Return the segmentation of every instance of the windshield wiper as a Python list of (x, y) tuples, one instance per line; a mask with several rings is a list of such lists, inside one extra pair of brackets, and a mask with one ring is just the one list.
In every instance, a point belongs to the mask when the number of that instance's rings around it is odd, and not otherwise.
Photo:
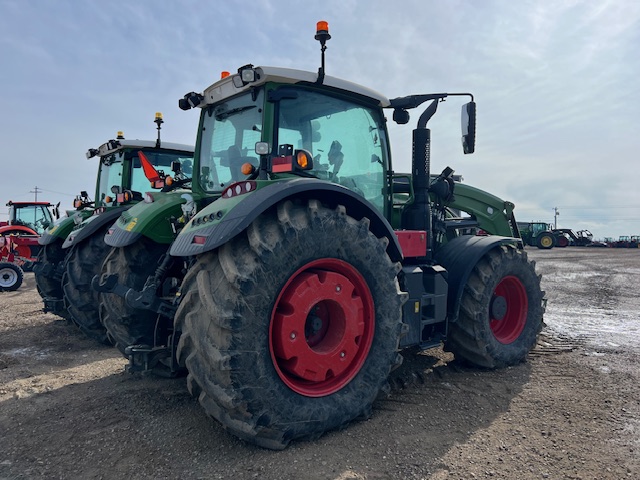
[(231, 109), (232, 110), (216, 112), (215, 115), (216, 120), (221, 121), (226, 119), (231, 116), (245, 111), (250, 109), (257, 108), (257, 105), (246, 105), (248, 106), (239, 107)]

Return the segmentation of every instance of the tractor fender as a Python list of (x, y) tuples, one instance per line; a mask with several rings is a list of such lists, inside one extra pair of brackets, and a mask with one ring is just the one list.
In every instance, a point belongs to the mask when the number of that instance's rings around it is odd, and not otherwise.
[(170, 221), (171, 217), (177, 218), (182, 216), (182, 205), (187, 203), (187, 197), (198, 203), (202, 197), (188, 190), (179, 189), (168, 192), (152, 192), (153, 203), (139, 202), (122, 214), (105, 235), (105, 242), (108, 246), (119, 248), (132, 245), (144, 236), (159, 244), (168, 245), (174, 241), (175, 233), (173, 226)]
[(0, 235), (29, 235), (36, 236), (39, 234), (32, 229), (23, 225), (9, 225), (0, 227)]
[[(347, 188), (337, 184), (314, 179), (303, 178), (272, 183), (249, 194), (245, 194), (219, 221), (195, 227), (198, 219), (203, 219), (221, 211), (221, 206), (229, 200), (221, 198), (212, 203), (198, 213), (180, 233), (172, 245), (170, 251), (171, 256), (192, 256), (216, 249), (243, 231), (260, 215), (280, 202), (292, 199), (316, 199), (332, 208), (343, 205), (350, 216), (358, 220), (365, 217), (369, 219), (371, 232), (379, 238), (386, 237), (389, 241), (387, 250), (392, 261), (401, 261), (403, 257), (399, 242), (390, 224), (369, 201)], [(205, 237), (204, 243), (194, 242), (194, 236)]]
[(517, 249), (520, 240), (515, 238), (492, 235), (486, 236), (463, 235), (455, 238), (442, 247), (435, 255), (435, 261), (447, 270), (448, 293), (447, 308), (449, 322), (454, 323), (457, 319), (464, 288), (474, 267), (481, 258), (490, 250), (505, 245), (510, 245)]
[(123, 206), (110, 209), (105, 212), (98, 215), (94, 215), (88, 218), (83, 222), (67, 236), (62, 246), (63, 250), (69, 248), (82, 242), (87, 239), (104, 226), (115, 222), (122, 213), (131, 206)]
[(53, 225), (44, 232), (38, 240), (39, 245), (46, 245), (51, 244), (57, 241), (62, 241), (69, 235), (76, 225), (73, 215), (78, 212), (73, 212), (71, 216), (61, 218), (55, 221)]

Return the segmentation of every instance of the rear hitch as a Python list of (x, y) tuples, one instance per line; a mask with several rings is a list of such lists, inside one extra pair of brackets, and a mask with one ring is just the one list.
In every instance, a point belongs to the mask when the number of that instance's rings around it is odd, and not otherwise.
[(128, 290), (124, 297), (128, 305), (133, 308), (150, 310), (169, 318), (174, 318), (177, 307), (172, 303), (161, 298), (156, 295), (159, 286), (153, 281), (148, 281), (141, 293), (132, 289)]
[(92, 280), (91, 284), (93, 289), (101, 293), (112, 293), (125, 298), (126, 293), (131, 289), (127, 287), (118, 283), (119, 278), (119, 274), (104, 274), (102, 275), (95, 275)]
[(64, 310), (64, 300), (53, 297), (46, 297), (42, 299), (44, 304), (43, 312), (46, 313), (50, 312), (55, 313)]
[(177, 344), (177, 336), (173, 334), (169, 336), (168, 346), (162, 346), (154, 347), (147, 345), (131, 345), (125, 348), (125, 353), (130, 361), (124, 370), (131, 374), (141, 372), (145, 373), (150, 372), (155, 375), (169, 378), (173, 378), (185, 374), (185, 369), (179, 366), (175, 355)]
[(158, 287), (154, 280), (154, 277), (150, 277), (143, 288), (142, 292), (137, 291), (124, 285), (118, 283), (119, 278), (118, 274), (105, 274), (94, 276), (92, 280), (92, 288), (101, 293), (111, 293), (123, 297), (129, 306), (136, 309), (147, 310), (153, 311), (169, 318), (173, 318), (177, 307), (172, 303), (156, 295)]

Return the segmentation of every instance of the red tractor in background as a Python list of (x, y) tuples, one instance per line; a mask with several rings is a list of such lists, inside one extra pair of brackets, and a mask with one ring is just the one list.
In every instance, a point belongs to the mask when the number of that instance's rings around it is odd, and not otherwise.
[[(0, 221), (0, 236), (5, 238), (0, 257), (5, 258), (11, 253), (27, 262), (35, 262), (41, 247), (38, 242), (38, 238), (53, 222), (54, 216), (59, 219), (59, 205), (54, 205), (48, 202), (16, 202), (10, 201), (6, 204), (9, 208), (9, 221)], [(6, 241), (7, 237), (11, 237), (11, 241)], [(27, 269), (30, 264), (25, 262)]]

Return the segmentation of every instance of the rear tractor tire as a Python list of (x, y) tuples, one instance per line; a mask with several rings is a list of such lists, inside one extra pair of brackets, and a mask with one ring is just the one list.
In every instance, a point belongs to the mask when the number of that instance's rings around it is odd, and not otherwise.
[(534, 346), (543, 325), (544, 308), (543, 303), (544, 292), (540, 288), (540, 277), (535, 272), (535, 263), (527, 260), (526, 253), (513, 247), (501, 246), (490, 251), (476, 264), (464, 289), (457, 321), (450, 324), (450, 331), (445, 347), (456, 356), (478, 366), (488, 368), (498, 368), (517, 364), (525, 360), (528, 353)]
[[(100, 293), (100, 320), (106, 329), (109, 339), (126, 358), (125, 349), (131, 345), (154, 345), (155, 335), (154, 335), (158, 314), (150, 310), (134, 309), (127, 304), (124, 298), (112, 293)], [(130, 246), (111, 249), (103, 263), (101, 273), (118, 274), (118, 283), (141, 292), (148, 277), (154, 273), (158, 265), (158, 261), (167, 250), (167, 245), (159, 244), (143, 236), (142, 239)]]
[[(38, 267), (34, 269), (37, 290), (43, 300), (48, 299), (58, 300), (60, 305), (63, 305), (62, 301), (64, 296), (62, 284), (61, 280), (53, 278), (55, 270), (63, 267), (67, 251), (62, 248), (62, 242), (58, 241), (43, 246), (40, 250), (37, 263)], [(68, 320), (70, 319), (68, 312), (64, 307), (54, 309), (52, 313)], [(41, 274), (43, 268), (49, 269), (49, 275)]]
[(344, 206), (332, 210), (312, 200), (304, 204), (286, 202), (257, 218), (245, 231), (217, 250), (200, 255), (187, 274), (181, 290), (182, 300), (176, 315), (176, 330), (182, 331), (178, 347), (178, 359), (189, 371), (188, 386), (209, 415), (218, 420), (227, 430), (244, 440), (265, 448), (282, 449), (292, 440), (317, 438), (328, 430), (343, 427), (355, 419), (370, 416), (374, 399), (386, 387), (388, 373), (403, 360), (397, 351), (401, 330), (401, 306), (406, 294), (400, 292), (396, 276), (401, 265), (394, 264), (386, 253), (387, 239), (378, 239), (370, 232), (368, 218), (357, 221), (345, 213)]
[(22, 285), (24, 276), (22, 269), (17, 265), (7, 262), (0, 262), (0, 291), (15, 291)]
[(536, 237), (536, 246), (540, 249), (551, 249), (555, 246), (556, 242), (555, 238), (552, 233), (547, 232), (543, 232)]
[(89, 337), (94, 339), (103, 344), (110, 344), (106, 331), (100, 320), (99, 311), (99, 293), (90, 286), (93, 276), (100, 274), (101, 266), (111, 247), (105, 244), (104, 237), (107, 229), (105, 228), (97, 231), (87, 239), (72, 247), (67, 257), (63, 279), (63, 285), (65, 305), (72, 321)]

